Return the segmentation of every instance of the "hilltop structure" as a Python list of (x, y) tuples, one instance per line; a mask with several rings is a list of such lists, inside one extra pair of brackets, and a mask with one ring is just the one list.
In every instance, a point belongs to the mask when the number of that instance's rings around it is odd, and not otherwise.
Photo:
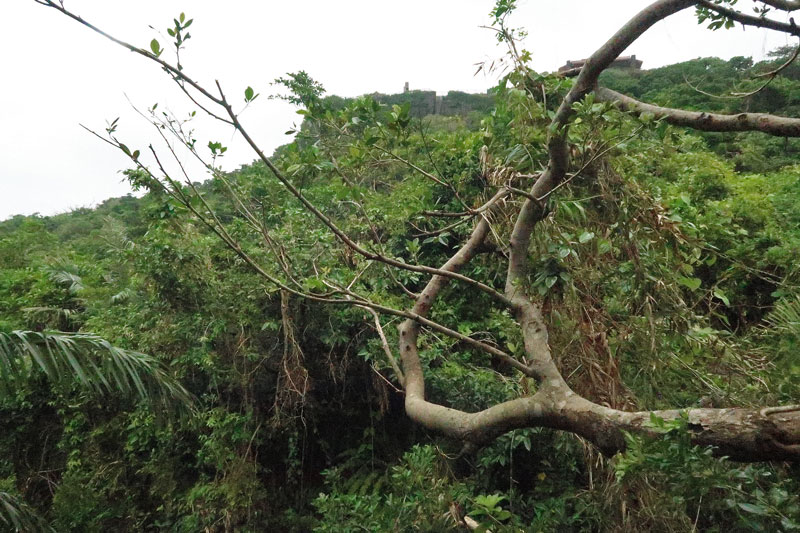
[(459, 115), (464, 116), (473, 111), (484, 113), (489, 112), (494, 105), (494, 98), (489, 94), (473, 94), (456, 91), (449, 91), (446, 95), (438, 94), (434, 91), (418, 90), (411, 90), (408, 82), (405, 82), (402, 93), (390, 95), (376, 93), (372, 94), (379, 102), (389, 105), (409, 102), (411, 106), (410, 112), (411, 116), (420, 117), (431, 115), (443, 115), (448, 116)]
[[(637, 59), (635, 55), (628, 56), (621, 56), (614, 60), (609, 68), (616, 68), (634, 70), (641, 70), (643, 61)], [(568, 60), (565, 65), (559, 68), (558, 72), (562, 74), (569, 71), (582, 69), (588, 59), (581, 59), (579, 60)]]

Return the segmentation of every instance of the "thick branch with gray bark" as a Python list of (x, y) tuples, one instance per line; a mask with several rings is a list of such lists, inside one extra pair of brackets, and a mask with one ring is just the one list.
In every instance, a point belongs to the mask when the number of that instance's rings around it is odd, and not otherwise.
[(780, 10), (789, 12), (794, 11), (800, 9), (800, 0), (759, 0), (764, 4)]
[(657, 119), (662, 119), (671, 124), (708, 132), (729, 132), (758, 131), (771, 135), (786, 137), (800, 137), (800, 119), (761, 113), (720, 114), (663, 107), (642, 102), (631, 97), (604, 87), (598, 87), (594, 90), (598, 101), (612, 103), (621, 110), (632, 112), (637, 115), (650, 114)]

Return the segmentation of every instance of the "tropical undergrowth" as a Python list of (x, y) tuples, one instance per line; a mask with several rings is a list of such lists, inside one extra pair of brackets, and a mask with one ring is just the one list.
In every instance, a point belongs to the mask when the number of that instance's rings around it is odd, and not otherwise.
[[(794, 530), (799, 522), (797, 468), (779, 464), (741, 466), (711, 458), (709, 450), (690, 445), (684, 422), (651, 421), (662, 437), (648, 440), (629, 436), (627, 452), (609, 460), (577, 437), (545, 429), (514, 430), (475, 455), (459, 456), (460, 446), (412, 426), (403, 415), (403, 396), (385, 356), (371, 316), (362, 309), (303, 302), (267, 284), (203, 225), (134, 170), (126, 176), (145, 196), (111, 200), (97, 208), (50, 217), (17, 217), (0, 224), (0, 326), (3, 330), (93, 332), (120, 347), (156, 356), (196, 399), (196, 414), (163, 422), (146, 402), (101, 397), (76, 386), (54, 387), (35, 371), (26, 386), (0, 398), (0, 496), (35, 510), (59, 531), (262, 531), (456, 531), (466, 516), (492, 531)], [(568, 183), (546, 200), (548, 215), (533, 237), (529, 285), (545, 304), (556, 362), (572, 388), (592, 401), (621, 409), (772, 404), (796, 400), (800, 394), (796, 354), (800, 332), (797, 257), (800, 252), (800, 170), (792, 165), (744, 172), (736, 159), (711, 151), (707, 140), (644, 117), (634, 120), (589, 97), (575, 105), (576, 120), (569, 139), (574, 162)], [(289, 78), (304, 119), (294, 140), (276, 151), (274, 162), (353, 239), (389, 257), (440, 265), (469, 233), (470, 223), (434, 214), (479, 206), (502, 187), (525, 189), (545, 162), (545, 128), (556, 102), (572, 81), (520, 71), (505, 78), (494, 92), (495, 110), (480, 116), (415, 118), (409, 104), (382, 105), (373, 98), (328, 99), (302, 75)], [(200, 184), (201, 192), (244, 249), (276, 271), (296, 275), (300, 288), (322, 291), (330, 281), (353, 286), (377, 302), (403, 309), (427, 280), (422, 274), (371, 265), (338, 242), (271, 177), (261, 163)], [(535, 390), (535, 385), (491, 357), (451, 338), (428, 331), (419, 339), (429, 398), (458, 409), (477, 410)], [(453, 284), (441, 296), (430, 316), (464, 334), (520, 355), (522, 339), (511, 317), (482, 294)], [(506, 242), (518, 196), (510, 195), (492, 217), (491, 245), (463, 273), (502, 289)], [(273, 248), (251, 230), (229, 195), (233, 189), (270, 231)], [(382, 324), (390, 346), (396, 346), (395, 319), (383, 317)]]

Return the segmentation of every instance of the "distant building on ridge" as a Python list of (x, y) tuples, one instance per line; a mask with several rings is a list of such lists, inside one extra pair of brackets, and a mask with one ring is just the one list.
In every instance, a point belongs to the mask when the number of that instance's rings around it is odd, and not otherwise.
[[(636, 70), (640, 70), (642, 66), (643, 62), (637, 59), (635, 55), (629, 56), (621, 56), (614, 60), (610, 66), (610, 68), (616, 68)], [(565, 65), (564, 65), (558, 69), (559, 74), (572, 70), (576, 70), (582, 68), (588, 59), (581, 59), (579, 60), (568, 60)]]

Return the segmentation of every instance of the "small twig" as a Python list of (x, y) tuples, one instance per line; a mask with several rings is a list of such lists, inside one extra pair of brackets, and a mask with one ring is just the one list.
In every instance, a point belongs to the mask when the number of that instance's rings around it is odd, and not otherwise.
[(380, 322), (380, 317), (374, 310), (368, 307), (359, 305), (358, 307), (367, 311), (373, 316), (374, 324), (380, 338), (381, 344), (387, 359), (391, 366), (401, 386), (405, 387), (405, 377), (399, 365), (390, 348), (382, 326)]

